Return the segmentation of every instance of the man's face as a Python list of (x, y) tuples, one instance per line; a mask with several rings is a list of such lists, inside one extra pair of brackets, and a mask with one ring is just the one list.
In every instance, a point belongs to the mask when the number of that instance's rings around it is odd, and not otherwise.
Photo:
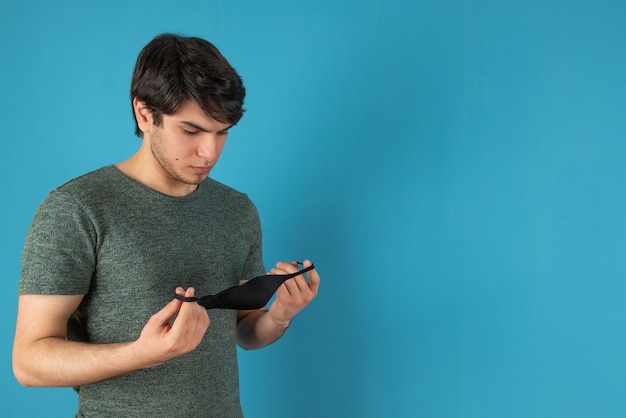
[(197, 185), (205, 181), (211, 170), (216, 163), (223, 149), (231, 124), (220, 122), (205, 114), (199, 106), (193, 101), (188, 101), (183, 103), (174, 114), (162, 115), (162, 120), (160, 126), (151, 126), (149, 133), (150, 146), (154, 160), (154, 166), (164, 185), (172, 189), (193, 191)]

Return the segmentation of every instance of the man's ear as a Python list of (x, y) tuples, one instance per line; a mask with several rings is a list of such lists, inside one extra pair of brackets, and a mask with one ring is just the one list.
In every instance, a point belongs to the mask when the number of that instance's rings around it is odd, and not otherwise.
[(149, 132), (153, 123), (152, 113), (145, 104), (145, 103), (138, 100), (137, 98), (133, 98), (133, 107), (135, 116), (139, 129), (145, 134)]

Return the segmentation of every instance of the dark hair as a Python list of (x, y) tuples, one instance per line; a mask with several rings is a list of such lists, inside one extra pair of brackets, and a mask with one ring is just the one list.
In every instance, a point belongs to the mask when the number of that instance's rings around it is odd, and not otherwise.
[[(160, 126), (162, 114), (173, 114), (185, 100), (193, 99), (206, 114), (223, 123), (237, 124), (244, 112), (243, 105), (245, 90), (240, 76), (213, 44), (201, 38), (187, 37), (171, 34), (161, 34), (156, 37), (142, 49), (137, 60), (131, 83), (131, 103), (135, 97), (151, 111), (155, 126)], [(136, 121), (136, 135), (141, 137), (142, 133)]]

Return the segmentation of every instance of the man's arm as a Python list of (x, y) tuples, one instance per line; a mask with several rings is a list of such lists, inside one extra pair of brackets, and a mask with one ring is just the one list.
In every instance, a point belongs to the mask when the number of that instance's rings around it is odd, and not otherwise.
[[(280, 286), (276, 294), (276, 298), (268, 310), (262, 309), (250, 311), (238, 311), (237, 342), (243, 349), (258, 349), (273, 343), (282, 336), (290, 324), (293, 318), (317, 296), (320, 283), (320, 277), (314, 268), (308, 272), (309, 281), (302, 275), (288, 280)], [(298, 271), (297, 263), (278, 262), (270, 274), (290, 274)], [(311, 261), (305, 261), (303, 265), (307, 267), (311, 265)]]
[[(184, 304), (177, 300), (173, 300), (149, 319), (136, 341), (111, 344), (91, 344), (67, 340), (67, 322), (82, 300), (83, 295), (28, 295), (19, 296), (17, 320), (13, 351), (13, 370), (18, 381), (25, 386), (76, 386), (93, 383), (130, 372), (155, 366), (173, 358), (194, 350), (202, 339), (210, 321), (205, 309), (196, 304)], [(194, 291), (192, 287), (185, 291), (180, 287), (176, 293), (193, 296)], [(178, 312), (176, 320), (170, 326), (170, 319)]]

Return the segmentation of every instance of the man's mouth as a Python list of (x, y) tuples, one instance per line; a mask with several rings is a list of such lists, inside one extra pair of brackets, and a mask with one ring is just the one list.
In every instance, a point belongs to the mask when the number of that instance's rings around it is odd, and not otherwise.
[(211, 170), (213, 166), (193, 166), (191, 167), (194, 172), (198, 174), (208, 174)]

